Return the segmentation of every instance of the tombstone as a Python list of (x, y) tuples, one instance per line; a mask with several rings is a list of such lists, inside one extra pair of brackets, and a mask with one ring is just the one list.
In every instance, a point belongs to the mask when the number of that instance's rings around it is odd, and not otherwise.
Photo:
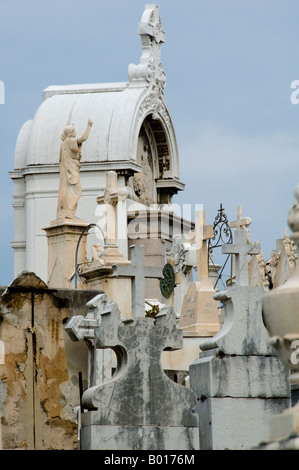
[(196, 211), (196, 218), (194, 235), (190, 242), (195, 243), (196, 247), (197, 281), (191, 283), (184, 298), (179, 322), (179, 326), (183, 331), (185, 336), (190, 336), (209, 337), (215, 335), (220, 329), (218, 313), (218, 305), (214, 298), (215, 290), (209, 275), (209, 261), (207, 243), (208, 239), (213, 238), (213, 227), (206, 224), (206, 220), (205, 211)]
[(162, 267), (144, 266), (144, 247), (131, 245), (131, 262), (130, 266), (116, 265), (113, 268), (113, 276), (119, 278), (119, 277), (130, 278), (132, 279), (132, 299), (131, 303), (132, 307), (132, 317), (143, 317), (145, 314), (145, 284), (144, 279), (149, 278), (162, 279)]
[(249, 278), (249, 286), (257, 286), (262, 288), (265, 292), (269, 290), (269, 279), (267, 275), (266, 268), (267, 270), (266, 262), (262, 252), (252, 256), (248, 266)]
[(272, 250), (270, 259), (266, 262), (266, 272), (269, 283), (270, 288), (276, 288), (285, 283), (294, 271), (296, 264), (296, 248), (286, 232), (282, 239), (276, 240), (276, 250)]
[(225, 291), (215, 294), (215, 299), (222, 302), (225, 312), (225, 320), (222, 329), (212, 338), (201, 344), (201, 352), (198, 359), (190, 366), (190, 386), (195, 391), (198, 401), (200, 448), (204, 450), (221, 450), (228, 449), (235, 450), (250, 449), (265, 439), (268, 434), (268, 424), (270, 417), (289, 406), (290, 389), (287, 378), (288, 373), (273, 349), (268, 344), (268, 333), (263, 323), (261, 302), (264, 292), (260, 287), (252, 287), (248, 285), (248, 269), (249, 253), (257, 254), (261, 251), (249, 239), (247, 230), (238, 227), (234, 235), (234, 243), (223, 245), (222, 252), (234, 254), (236, 278), (235, 283)]
[(182, 347), (182, 332), (177, 328), (175, 316), (171, 308), (167, 307), (166, 311), (162, 310), (155, 318), (136, 316), (128, 320), (120, 318), (120, 312), (117, 305), (103, 297), (104, 307), (99, 306), (101, 319), (99, 327), (94, 330), (94, 348), (99, 349), (112, 348), (117, 356), (117, 368), (111, 380), (103, 384), (90, 387), (83, 393), (82, 402), (85, 412), (81, 414), (81, 450), (115, 449), (128, 450), (171, 450), (191, 450), (198, 449), (198, 438), (197, 417), (192, 411), (196, 404), (195, 396), (192, 391), (169, 380), (163, 371), (160, 360), (161, 353), (165, 348), (176, 349)]
[[(165, 370), (174, 370), (176, 376), (183, 384), (188, 380), (189, 365), (197, 359), (201, 343), (208, 337), (212, 336), (218, 332), (220, 328), (220, 324), (218, 310), (218, 304), (213, 297), (216, 292), (213, 287), (213, 283), (210, 277), (210, 269), (207, 248), (207, 241), (209, 236), (212, 237), (213, 233), (211, 226), (205, 225), (205, 213), (198, 211), (195, 217), (195, 229), (188, 234), (189, 242), (178, 243), (185, 238), (178, 237), (171, 253), (179, 280), (174, 290), (175, 305), (180, 305), (180, 312), (177, 312), (179, 328), (183, 330), (183, 348), (178, 351), (170, 352), (164, 351), (162, 355), (162, 362)], [(193, 283), (191, 270), (193, 266), (197, 266), (198, 280)]]

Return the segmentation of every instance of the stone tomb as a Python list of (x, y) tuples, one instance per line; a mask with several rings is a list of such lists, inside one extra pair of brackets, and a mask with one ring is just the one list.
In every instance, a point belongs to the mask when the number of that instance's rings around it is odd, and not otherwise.
[(223, 245), (223, 253), (233, 253), (235, 257), (236, 279), (234, 285), (226, 290), (215, 295), (215, 299), (223, 303), (225, 312), (225, 322), (219, 333), (202, 344), (200, 356), (190, 367), (190, 385), (197, 395), (198, 401), (200, 448), (204, 450), (244, 450), (252, 448), (268, 438), (270, 417), (282, 411), (290, 405), (290, 389), (288, 381), (288, 372), (268, 342), (268, 333), (263, 323), (261, 300), (265, 292), (261, 287), (248, 287), (248, 269), (249, 253), (259, 253), (258, 247), (250, 242), (247, 230), (237, 229), (235, 233), (235, 243)]
[[(93, 385), (84, 392), (82, 401), (85, 412), (81, 414), (81, 449), (86, 450), (115, 449), (156, 450), (191, 450), (198, 449), (198, 424), (196, 415), (193, 411), (196, 404), (195, 394), (189, 389), (174, 383), (167, 377), (162, 368), (160, 359), (161, 353), (165, 348), (177, 349), (182, 347), (182, 331), (177, 328), (175, 316), (172, 309), (168, 307), (157, 315), (155, 319), (143, 317), (122, 320), (117, 305), (104, 295), (98, 297), (97, 302), (101, 318), (99, 327), (94, 330), (94, 348), (99, 349), (112, 348), (118, 359), (117, 368), (111, 380), (101, 385)], [(68, 333), (72, 329), (72, 325), (67, 325)]]

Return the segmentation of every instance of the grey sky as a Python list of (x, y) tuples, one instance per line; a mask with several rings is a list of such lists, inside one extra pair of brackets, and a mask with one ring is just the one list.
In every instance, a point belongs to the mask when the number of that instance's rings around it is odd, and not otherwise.
[[(291, 103), (291, 82), (299, 78), (299, 3), (295, 0), (225, 0), (159, 0), (158, 4), (166, 41), (162, 49), (162, 63), (167, 79), (165, 98), (172, 116), (176, 132), (180, 156), (181, 178), (187, 189), (173, 201), (182, 204), (203, 204), (207, 214), (207, 222), (212, 224), (221, 202), (230, 220), (235, 220), (238, 205), (243, 205), (243, 214), (253, 220), (250, 228), (252, 241), (260, 241), (266, 258), (275, 247), (276, 240), (284, 235), (288, 211), (293, 201), (293, 193), (299, 179), (299, 106)], [(139, 63), (142, 45), (136, 29), (146, 2), (138, 0), (120, 1), (84, 0), (0, 0), (0, 79), (5, 85), (5, 104), (0, 105), (0, 147), (1, 165), (0, 180), (1, 204), (0, 285), (6, 285), (13, 281), (13, 251), (9, 243), (13, 240), (13, 185), (7, 173), (14, 168), (15, 143), (22, 124), (33, 117), (42, 100), (42, 91), (50, 85), (126, 81), (128, 64)]]

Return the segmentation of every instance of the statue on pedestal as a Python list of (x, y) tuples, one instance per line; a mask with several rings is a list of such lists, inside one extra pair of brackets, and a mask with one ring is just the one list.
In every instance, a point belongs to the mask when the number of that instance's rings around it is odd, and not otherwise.
[(75, 129), (73, 125), (70, 125), (65, 128), (61, 138), (63, 142), (61, 146), (59, 165), (60, 177), (58, 201), (57, 212), (57, 219), (74, 219), (79, 199), (81, 195), (80, 173), (81, 163), (80, 165), (81, 155), (81, 150), (83, 142), (86, 141), (89, 135), (93, 122), (89, 119), (87, 128), (83, 135), (77, 139)]

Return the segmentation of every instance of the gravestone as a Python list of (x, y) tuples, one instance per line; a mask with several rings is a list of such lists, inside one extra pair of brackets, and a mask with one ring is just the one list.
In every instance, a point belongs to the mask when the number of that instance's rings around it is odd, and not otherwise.
[(276, 288), (285, 283), (294, 271), (296, 266), (296, 247), (286, 232), (282, 239), (276, 240), (276, 249), (272, 250), (270, 259), (266, 262), (266, 274), (269, 281), (269, 285), (270, 289)]
[(215, 295), (215, 299), (222, 302), (225, 312), (225, 320), (222, 329), (212, 338), (201, 344), (201, 352), (198, 359), (190, 366), (190, 386), (195, 391), (198, 401), (200, 448), (204, 450), (219, 450), (223, 449), (240, 450), (250, 449), (266, 438), (268, 434), (268, 422), (271, 416), (289, 406), (290, 389), (287, 378), (288, 374), (282, 363), (268, 343), (268, 333), (263, 323), (261, 302), (264, 292), (260, 287), (252, 287), (248, 285), (248, 267), (249, 253), (259, 254), (260, 249), (250, 241), (247, 230), (238, 227), (235, 233), (233, 244), (223, 245), (222, 252), (235, 254), (236, 283), (226, 290)]
[(261, 287), (265, 291), (269, 291), (269, 279), (267, 275), (266, 268), (266, 262), (262, 250), (261, 253), (256, 255), (252, 256), (248, 266), (249, 284), (251, 286), (257, 286)]
[(213, 238), (213, 227), (206, 224), (206, 218), (205, 211), (196, 211), (195, 229), (193, 237), (189, 242), (195, 243), (197, 271), (197, 281), (191, 283), (184, 298), (179, 322), (179, 326), (184, 332), (185, 336), (192, 336), (207, 337), (212, 336), (218, 332), (220, 328), (218, 312), (218, 305), (214, 298), (215, 291), (211, 280), (209, 276), (208, 239)]
[(176, 349), (182, 347), (182, 331), (177, 328), (175, 316), (171, 308), (167, 307), (166, 311), (162, 310), (155, 318), (135, 316), (134, 318), (121, 320), (118, 306), (103, 296), (103, 308), (97, 303), (101, 318), (99, 327), (94, 330), (94, 348), (99, 349), (111, 348), (117, 356), (117, 368), (111, 380), (100, 385), (93, 385), (85, 391), (82, 397), (82, 402), (85, 412), (81, 414), (81, 450), (115, 449), (140, 450), (169, 449), (186, 450), (198, 449), (198, 435), (197, 418), (193, 411), (196, 404), (195, 394), (189, 389), (174, 383), (163, 372), (160, 359), (161, 353), (165, 348)]
[(131, 262), (130, 266), (118, 265), (113, 266), (113, 276), (116, 277), (132, 278), (132, 317), (143, 317), (145, 314), (145, 284), (144, 280), (147, 278), (162, 279), (162, 268), (153, 266), (144, 266), (144, 247), (139, 245), (132, 245), (130, 250), (131, 254)]

